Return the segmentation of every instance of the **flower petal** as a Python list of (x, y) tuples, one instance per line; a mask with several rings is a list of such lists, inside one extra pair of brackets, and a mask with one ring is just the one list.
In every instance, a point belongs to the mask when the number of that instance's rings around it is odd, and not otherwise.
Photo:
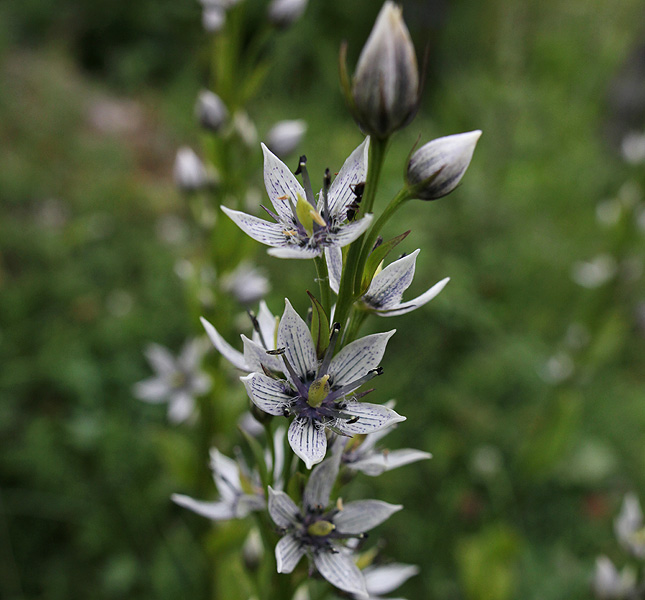
[(394, 261), (374, 277), (363, 299), (370, 307), (377, 309), (389, 309), (399, 304), (404, 292), (410, 285), (413, 279), (415, 270), (415, 263), (419, 250), (417, 249), (412, 253)]
[(304, 380), (308, 374), (315, 372), (317, 365), (317, 355), (309, 329), (304, 321), (295, 311), (289, 301), (285, 298), (285, 309), (278, 328), (278, 347), (285, 349), (285, 356), (300, 378)]
[[(257, 317), (260, 331), (269, 350), (276, 350), (277, 334), (278, 319), (272, 314), (264, 300), (259, 302), (259, 309)], [(260, 344), (260, 337), (258, 333), (254, 331), (252, 337), (253, 341)]]
[(340, 420), (335, 424), (342, 432), (349, 435), (364, 434), (368, 434), (398, 422), (404, 421), (406, 418), (400, 415), (390, 408), (380, 405), (363, 402), (349, 402), (342, 410), (343, 413), (358, 417), (358, 421), (351, 423), (347, 421)]
[(171, 498), (173, 502), (200, 515), (215, 521), (227, 520), (235, 518), (233, 508), (230, 504), (223, 502), (210, 502), (200, 501), (184, 495), (178, 494), (173, 494)]
[(262, 148), (264, 155), (264, 179), (266, 190), (279, 218), (287, 223), (291, 223), (293, 219), (293, 211), (288, 203), (296, 204), (298, 194), (305, 198), (305, 191), (287, 166), (277, 157), (262, 143)]
[(299, 509), (290, 497), (284, 492), (275, 490), (269, 485), (269, 491), (268, 510), (272, 519), (279, 527), (286, 528), (297, 522), (299, 513)]
[(388, 332), (369, 335), (352, 342), (343, 348), (332, 360), (328, 369), (333, 385), (337, 387), (350, 384), (377, 367), (382, 359), (388, 341), (396, 330), (392, 330)]
[(280, 258), (293, 259), (312, 259), (321, 255), (323, 250), (320, 248), (312, 248), (308, 246), (300, 246), (295, 244), (291, 244), (287, 246), (278, 248), (270, 248), (267, 252), (272, 256)]
[(382, 312), (376, 310), (376, 315), (387, 317), (402, 315), (422, 306), (427, 303), (439, 294), (451, 278), (445, 278), (433, 286), (423, 294), (412, 300), (395, 306), (391, 310), (387, 310)]
[(412, 449), (399, 449), (399, 450), (375, 452), (363, 458), (347, 464), (346, 466), (351, 470), (359, 471), (369, 476), (377, 476), (386, 471), (419, 461), (432, 458), (431, 454), (423, 451)]
[(208, 336), (214, 346), (234, 367), (247, 372), (251, 370), (247, 366), (242, 353), (236, 350), (225, 341), (212, 324), (202, 317), (201, 316), (200, 320), (207, 333)]
[(177, 370), (174, 357), (169, 351), (168, 349), (158, 344), (152, 343), (147, 346), (144, 352), (147, 359), (155, 371), (160, 375), (167, 375)]
[(342, 273), (342, 252), (339, 246), (330, 246), (325, 249), (325, 255), (329, 277), (330, 287), (338, 295), (340, 285), (340, 281)]
[(159, 403), (165, 401), (171, 390), (165, 380), (159, 377), (152, 377), (136, 383), (133, 387), (132, 391), (135, 397), (143, 401), (151, 403)]
[(278, 573), (291, 573), (297, 565), (300, 560), (305, 553), (301, 543), (294, 535), (289, 534), (282, 537), (278, 542), (275, 549), (275, 553)]
[(370, 225), (373, 218), (373, 214), (367, 214), (362, 218), (344, 225), (336, 232), (328, 234), (328, 240), (332, 243), (329, 245), (336, 245), (340, 247), (344, 247), (354, 241), (364, 233)]
[(371, 566), (364, 569), (363, 573), (365, 580), (367, 589), (370, 595), (378, 596), (392, 592), (404, 583), (411, 577), (419, 573), (419, 568), (415, 565), (411, 565), (396, 563), (393, 563), (381, 566)]
[(351, 594), (362, 600), (368, 600), (368, 595), (365, 585), (365, 581), (362, 574), (349, 555), (339, 549), (334, 548), (335, 552), (324, 550), (314, 553), (313, 559), (318, 572), (329, 582), (336, 587)]
[(284, 371), (284, 363), (280, 358), (274, 355), (268, 354), (266, 349), (259, 344), (249, 339), (245, 335), (240, 335), (244, 345), (244, 360), (247, 365), (249, 370), (255, 372), (262, 372), (262, 365), (275, 372), (280, 372)]
[(284, 232), (284, 225), (277, 223), (273, 223), (248, 214), (221, 206), (221, 209), (248, 235), (253, 239), (261, 243), (274, 247), (281, 247), (288, 244), (287, 236)]
[[(353, 185), (366, 181), (368, 160), (368, 153), (370, 138), (368, 136), (350, 155), (346, 160), (331, 186), (329, 192), (328, 197), (330, 213), (340, 221), (346, 220), (347, 207), (356, 197), (353, 191)], [(322, 192), (319, 196), (319, 211), (321, 210)]]
[(296, 418), (291, 424), (288, 431), (288, 440), (291, 447), (295, 454), (304, 461), (307, 468), (311, 469), (313, 465), (322, 461), (325, 457), (327, 444), (325, 430), (319, 422), (308, 418)]
[(222, 499), (230, 503), (241, 493), (241, 485), (239, 473), (239, 466), (236, 461), (224, 455), (216, 448), (211, 448), (210, 453), (210, 466), (215, 483)]
[(358, 534), (368, 531), (387, 520), (393, 514), (404, 507), (401, 505), (395, 505), (379, 500), (363, 500), (345, 504), (343, 508), (334, 518), (334, 523), (339, 533)]
[(255, 372), (239, 379), (244, 383), (248, 395), (252, 402), (262, 411), (274, 416), (284, 416), (284, 410), (289, 404), (291, 400), (291, 396), (284, 392), (286, 383), (271, 378), (261, 373)]
[(177, 424), (186, 421), (193, 413), (195, 406), (195, 401), (192, 395), (186, 391), (183, 390), (173, 393), (170, 399), (168, 407), (168, 417), (171, 423)]
[(342, 444), (334, 444), (332, 456), (315, 467), (310, 476), (303, 493), (303, 503), (306, 508), (313, 509), (319, 507), (326, 508), (329, 503), (329, 499), (331, 491), (338, 475), (343, 446)]

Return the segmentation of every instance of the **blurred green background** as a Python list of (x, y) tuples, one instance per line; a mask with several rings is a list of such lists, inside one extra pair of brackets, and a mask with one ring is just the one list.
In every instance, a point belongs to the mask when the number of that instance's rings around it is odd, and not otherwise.
[[(400, 592), (408, 598), (483, 600), (588, 598), (595, 555), (605, 553), (621, 562), (611, 525), (625, 490), (645, 494), (645, 302), (642, 279), (645, 164), (628, 164), (619, 150), (626, 134), (645, 129), (644, 7), (640, 0), (444, 0), (403, 1), (404, 14), (420, 56), (429, 48), (426, 87), (419, 117), (395, 139), (386, 168), (380, 206), (398, 189), (405, 156), (415, 141), (480, 128), (484, 133), (462, 186), (439, 203), (414, 203), (387, 227), (391, 235), (412, 227), (403, 251), (421, 248), (410, 298), (445, 276), (453, 278), (439, 298), (417, 312), (372, 326), (398, 328), (386, 354), (374, 401), (396, 398), (408, 421), (388, 438), (390, 447), (410, 446), (433, 452), (435, 459), (360, 482), (358, 491), (407, 506), (382, 529), (387, 555), (423, 568)], [(190, 427), (169, 427), (163, 409), (133, 400), (131, 385), (151, 374), (141, 351), (152, 340), (178, 350), (185, 337), (200, 331), (186, 312), (183, 286), (174, 271), (176, 261), (190, 253), (191, 229), (183, 197), (174, 189), (171, 172), (177, 146), (200, 143), (193, 117), (194, 98), (207, 81), (209, 36), (202, 31), (199, 3), (191, 0), (86, 1), (4, 0), (0, 8), (0, 597), (8, 600), (97, 598), (202, 599), (211, 567), (200, 556), (195, 532), (211, 525), (170, 504), (169, 495), (183, 487), (198, 456)], [(311, 173), (337, 167), (361, 139), (338, 91), (336, 51), (345, 38), (353, 65), (382, 3), (374, 0), (313, 0), (302, 20), (280, 38), (268, 83), (251, 112), (262, 135), (276, 119), (305, 118), (309, 127), (304, 145)], [(279, 314), (285, 294), (304, 312), (312, 274), (310, 266), (261, 257), (275, 284), (268, 304)], [(247, 0), (260, 19), (265, 6), (258, 0)]]

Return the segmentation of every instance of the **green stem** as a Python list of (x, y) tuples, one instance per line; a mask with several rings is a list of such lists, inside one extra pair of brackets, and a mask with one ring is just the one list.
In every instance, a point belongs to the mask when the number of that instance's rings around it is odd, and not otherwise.
[[(356, 298), (354, 290), (354, 283), (357, 276), (357, 269), (364, 237), (363, 235), (350, 245), (340, 284), (335, 320), (344, 328), (351, 306)], [(363, 214), (371, 213), (388, 144), (388, 139), (381, 140), (373, 138), (370, 141), (368, 168), (364, 191), (361, 203)]]
[(355, 276), (355, 287), (357, 295), (361, 293), (362, 278), (366, 262), (382, 229), (389, 220), (406, 201), (412, 199), (409, 188), (403, 187), (390, 202), (378, 219), (372, 226), (368, 233), (359, 258), (357, 262), (357, 266)]
[(327, 267), (325, 259), (322, 256), (314, 258), (314, 263), (316, 268), (317, 278), (320, 288), (320, 298), (321, 304), (328, 318), (331, 310), (331, 292)]

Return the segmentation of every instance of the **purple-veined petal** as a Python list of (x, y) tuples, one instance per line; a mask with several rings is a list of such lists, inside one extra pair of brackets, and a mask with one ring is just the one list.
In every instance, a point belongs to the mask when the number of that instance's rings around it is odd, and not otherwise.
[(332, 456), (315, 467), (312, 472), (303, 493), (303, 503), (306, 508), (313, 509), (320, 507), (325, 508), (329, 503), (330, 494), (338, 474), (340, 462), (342, 455), (342, 444), (335, 444), (332, 449)]
[(286, 574), (292, 572), (302, 557), (305, 553), (300, 541), (293, 534), (289, 534), (282, 537), (278, 542), (275, 549), (275, 553), (277, 566), (277, 572)]
[(286, 245), (288, 243), (284, 225), (277, 223), (273, 223), (248, 214), (221, 206), (221, 208), (238, 226), (243, 231), (253, 239), (268, 246), (279, 247)]
[(195, 401), (191, 393), (185, 390), (181, 390), (173, 393), (169, 401), (168, 410), (168, 417), (171, 423), (177, 424), (186, 421), (193, 413), (195, 406)]
[(364, 569), (363, 573), (365, 580), (367, 589), (370, 595), (378, 596), (392, 592), (413, 576), (419, 573), (419, 568), (415, 565), (411, 565), (396, 563), (392, 563), (381, 566), (371, 566)]
[(404, 421), (406, 418), (400, 415), (390, 408), (380, 405), (363, 402), (349, 402), (342, 410), (343, 413), (357, 417), (358, 420), (352, 423), (343, 420), (339, 420), (336, 425), (342, 432), (349, 435), (364, 434), (368, 434), (398, 422)]
[(211, 448), (210, 453), (210, 466), (216, 486), (221, 497), (224, 501), (233, 502), (237, 496), (241, 493), (241, 485), (239, 471), (239, 466), (237, 462), (221, 453), (215, 448)]
[(414, 276), (416, 258), (419, 252), (418, 248), (412, 253), (394, 261), (379, 273), (375, 275), (363, 300), (370, 306), (376, 309), (389, 309), (399, 304), (404, 292), (410, 285)]
[(312, 419), (306, 418), (296, 418), (289, 427), (288, 434), (288, 439), (290, 446), (296, 455), (304, 461), (307, 468), (310, 469), (316, 464), (322, 461), (325, 457), (327, 445), (326, 435), (324, 429), (320, 423)]
[(342, 226), (337, 232), (328, 234), (328, 238), (332, 245), (336, 245), (340, 247), (344, 247), (354, 241), (367, 230), (371, 223), (373, 218), (373, 214), (367, 214), (362, 218)]
[(358, 534), (368, 531), (384, 522), (393, 514), (404, 507), (401, 505), (395, 505), (379, 500), (363, 500), (345, 504), (343, 508), (334, 518), (334, 523), (339, 533)]
[(286, 528), (297, 522), (297, 517), (299, 514), (299, 509), (290, 497), (284, 492), (275, 490), (269, 485), (268, 492), (269, 490), (268, 510), (272, 519), (279, 527)]
[(277, 356), (268, 354), (264, 347), (241, 334), (244, 347), (244, 359), (250, 371), (257, 372), (262, 372), (262, 365), (275, 372), (280, 372), (284, 371), (284, 362)]
[(369, 335), (352, 342), (343, 348), (332, 360), (328, 369), (333, 385), (337, 387), (350, 384), (368, 373), (379, 365), (383, 357), (388, 340), (396, 331), (392, 330), (388, 332)]
[(412, 300), (398, 305), (389, 310), (375, 312), (380, 316), (389, 317), (405, 314), (422, 306), (437, 296), (443, 289), (450, 279), (451, 278), (445, 278), (433, 286), (423, 294)]
[(246, 364), (243, 354), (235, 349), (227, 343), (217, 331), (214, 326), (201, 316), (200, 320), (206, 331), (209, 338), (216, 349), (235, 367), (243, 371), (250, 371)]
[[(344, 221), (346, 218), (347, 207), (356, 197), (353, 191), (354, 185), (366, 181), (368, 160), (369, 136), (349, 155), (338, 174), (332, 183), (328, 196), (329, 207), (331, 215), (336, 217), (338, 221)], [(322, 192), (319, 196), (319, 211), (322, 210)]]
[(288, 259), (312, 259), (321, 255), (322, 253), (322, 248), (312, 248), (308, 246), (299, 246), (295, 244), (290, 245), (278, 248), (271, 248), (267, 251), (271, 256)]
[[(277, 341), (277, 328), (279, 320), (272, 314), (264, 300), (259, 302), (259, 309), (257, 317), (260, 331), (268, 350), (275, 350)], [(253, 341), (260, 344), (260, 336), (255, 330), (252, 336)]]
[(176, 366), (174, 358), (168, 349), (158, 344), (152, 343), (147, 346), (144, 352), (147, 359), (153, 368), (158, 374), (163, 376), (176, 371)]
[(133, 394), (140, 400), (150, 403), (159, 403), (165, 401), (171, 390), (165, 380), (159, 377), (152, 377), (136, 383), (133, 388)]
[(272, 461), (270, 451), (269, 454), (269, 460), (266, 462), (273, 474), (273, 478), (275, 489), (281, 489), (283, 484), (282, 473), (285, 462), (284, 439), (286, 432), (286, 427), (281, 426), (276, 428), (273, 438), (273, 446), (275, 450), (275, 462)]
[(177, 494), (173, 494), (171, 498), (173, 502), (200, 515), (215, 521), (227, 520), (235, 518), (233, 507), (225, 502), (208, 502), (196, 500), (188, 496)]
[(275, 380), (261, 373), (255, 372), (239, 379), (244, 383), (248, 395), (252, 402), (262, 411), (274, 416), (282, 416), (285, 409), (291, 401), (291, 396), (285, 393), (284, 389), (285, 384), (279, 380)]
[(350, 555), (338, 548), (334, 548), (335, 552), (323, 549), (318, 552), (314, 553), (313, 559), (317, 570), (327, 581), (336, 587), (351, 594), (362, 600), (367, 600), (368, 596), (363, 575), (353, 561)]
[(327, 265), (330, 287), (338, 295), (340, 285), (340, 281), (342, 273), (342, 251), (339, 246), (330, 246), (325, 249), (325, 257)]
[(302, 380), (306, 379), (307, 374), (315, 371), (317, 364), (317, 355), (309, 329), (304, 321), (293, 308), (288, 299), (285, 299), (285, 309), (278, 328), (278, 348), (285, 348), (285, 356), (295, 371)]
[(288, 203), (296, 204), (298, 194), (304, 199), (306, 196), (304, 190), (288, 167), (262, 143), (262, 148), (264, 155), (264, 179), (266, 190), (278, 216), (282, 220), (287, 223), (291, 223), (293, 218), (293, 211)]
[(351, 462), (346, 465), (349, 469), (361, 472), (369, 476), (377, 476), (387, 471), (422, 460), (430, 459), (433, 456), (429, 453), (413, 449), (398, 449), (398, 450), (375, 452), (370, 454), (364, 458)]

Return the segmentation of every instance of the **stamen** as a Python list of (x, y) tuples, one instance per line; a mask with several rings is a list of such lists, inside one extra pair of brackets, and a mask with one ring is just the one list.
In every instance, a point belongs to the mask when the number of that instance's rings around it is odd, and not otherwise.
[(285, 348), (281, 348), (274, 351), (267, 351), (267, 354), (273, 355), (277, 355), (281, 356), (285, 364), (287, 371), (291, 377), (292, 381), (301, 397), (307, 399), (308, 395), (308, 390), (301, 380), (288, 360), (285, 353)]
[(331, 392), (326, 399), (330, 400), (336, 400), (342, 397), (363, 385), (363, 384), (377, 376), (381, 375), (383, 371), (381, 367), (377, 367), (377, 368), (370, 370), (367, 374), (353, 382), (343, 386), (340, 388)]
[(325, 171), (323, 179), (323, 187), (322, 191), (323, 197), (323, 212), (324, 210), (323, 218), (329, 223), (331, 219), (330, 210), (328, 202), (328, 195), (331, 184), (331, 173), (328, 167)]
[(317, 374), (318, 379), (323, 374), (325, 374), (328, 368), (332, 358), (341, 327), (340, 323), (335, 322), (332, 327), (329, 345), (327, 349), (324, 357)]
[(299, 160), (298, 168), (295, 172), (296, 175), (300, 174), (302, 178), (307, 201), (316, 209), (316, 204), (314, 198), (313, 190), (311, 184), (306, 165), (307, 160), (305, 155), (302, 155)]
[(260, 205), (262, 209), (264, 209), (270, 217), (274, 219), (275, 221), (279, 223), (280, 221), (279, 217), (271, 210), (264, 205)]
[(254, 330), (258, 334), (261, 344), (265, 350), (269, 349), (267, 345), (262, 332), (259, 325), (259, 321), (253, 311), (247, 310), (248, 315), (251, 320)]

